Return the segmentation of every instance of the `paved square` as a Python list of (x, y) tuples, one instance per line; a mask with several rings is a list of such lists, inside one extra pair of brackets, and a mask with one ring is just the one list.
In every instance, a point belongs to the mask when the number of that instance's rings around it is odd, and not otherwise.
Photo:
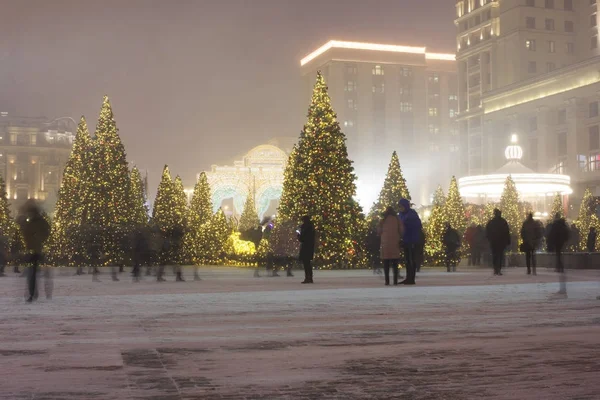
[[(476, 270), (452, 274), (436, 271), (423, 272), (414, 287), (384, 287), (382, 279), (368, 271), (316, 271), (314, 285), (300, 285), (301, 278), (253, 278), (250, 270), (227, 268), (202, 268), (202, 282), (162, 283), (147, 280), (134, 284), (125, 273), (114, 284), (106, 274), (98, 284), (88, 275), (76, 277), (66, 268), (54, 277), (54, 298), (27, 305), (23, 300), (24, 280), (13, 275), (0, 279), (0, 399), (154, 399), (158, 400), (211, 399), (600, 399), (600, 302), (595, 297), (600, 294), (600, 271), (569, 271), (568, 299), (549, 299), (558, 287), (555, 273), (543, 270), (538, 277), (526, 276), (522, 270), (509, 269), (504, 277), (492, 277), (490, 271)], [(190, 280), (191, 268), (185, 272)]]

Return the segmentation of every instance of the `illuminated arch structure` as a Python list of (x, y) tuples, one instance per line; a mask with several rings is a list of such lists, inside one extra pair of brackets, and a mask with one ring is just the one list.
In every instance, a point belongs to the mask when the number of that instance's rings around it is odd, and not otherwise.
[(213, 211), (215, 212), (222, 206), (224, 201), (228, 199), (233, 199), (233, 210), (229, 210), (229, 214), (241, 215), (248, 194), (254, 193), (258, 213), (261, 220), (269, 209), (272, 201), (278, 201), (281, 196), (283, 184), (283, 173), (288, 158), (289, 148), (285, 151), (277, 145), (281, 143), (273, 141), (268, 144), (258, 146), (249, 151), (241, 160), (234, 161), (233, 165), (227, 166), (221, 166), (213, 165), (210, 172), (206, 173), (212, 192)]

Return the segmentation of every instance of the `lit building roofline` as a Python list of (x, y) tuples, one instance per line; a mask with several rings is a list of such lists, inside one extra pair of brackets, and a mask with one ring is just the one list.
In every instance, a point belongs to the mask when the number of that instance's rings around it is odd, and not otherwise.
[(309, 54), (300, 61), (302, 67), (324, 53), (333, 48), (340, 48), (362, 50), (404, 53), (419, 54), (424, 54), (427, 59), (436, 60), (455, 61), (455, 54), (430, 53), (426, 53), (426, 47), (420, 47), (382, 44), (344, 41), (331, 40), (316, 50)]

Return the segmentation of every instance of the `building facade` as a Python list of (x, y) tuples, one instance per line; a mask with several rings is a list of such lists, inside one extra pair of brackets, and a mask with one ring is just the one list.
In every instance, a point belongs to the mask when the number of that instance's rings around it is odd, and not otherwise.
[[(458, 163), (458, 149), (459, 139), (455, 116), (458, 111), (458, 85), (456, 67), (453, 54), (428, 53), (425, 47), (417, 47), (338, 41), (330, 41), (301, 60), (301, 69), (306, 81), (306, 98), (309, 103), (317, 71), (321, 70), (327, 82), (332, 103), (342, 129), (346, 136), (350, 159), (354, 160), (358, 181), (358, 195), (361, 205), (368, 207), (374, 202), (383, 182), (392, 151), (397, 151), (415, 203), (428, 204), (431, 195), (438, 184), (447, 184)], [(435, 175), (435, 181), (428, 178)]]
[(459, 120), (461, 159), (461, 175), (478, 175), (495, 170), (503, 164), (502, 154), (497, 149), (506, 146), (511, 136), (517, 134), (524, 151), (523, 164), (540, 173), (552, 172), (570, 175), (575, 195), (580, 195), (584, 187), (592, 187), (600, 194), (600, 150), (598, 102), (600, 98), (600, 56), (598, 46), (598, 7), (595, 0), (456, 0), (457, 56), (459, 75)]
[(63, 118), (51, 121), (45, 118), (15, 117), (11, 116), (6, 113), (0, 113), (0, 170), (6, 185), (6, 190), (13, 212), (29, 198), (37, 199), (49, 213), (53, 210), (62, 178), (63, 170), (70, 154), (76, 126), (73, 120), (69, 118)]

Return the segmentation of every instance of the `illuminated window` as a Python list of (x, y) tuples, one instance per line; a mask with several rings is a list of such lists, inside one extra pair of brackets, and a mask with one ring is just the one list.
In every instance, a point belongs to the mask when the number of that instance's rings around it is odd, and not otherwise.
[(589, 118), (594, 118), (598, 116), (599, 114), (599, 105), (598, 101), (594, 101), (589, 103)]
[(382, 66), (380, 65), (375, 65), (372, 71), (373, 76), (374, 75), (384, 75), (384, 70)]
[(438, 73), (434, 73), (430, 75), (429, 78), (428, 77), (430, 83), (438, 83), (439, 81), (439, 77)]
[(537, 65), (535, 61), (532, 61), (528, 63), (528, 72), (531, 73), (536, 73), (537, 71)]
[(547, 62), (546, 65), (546, 72), (551, 72), (556, 69), (556, 67), (555, 63), (551, 62)]
[(552, 9), (554, 8), (554, 0), (545, 0), (545, 8)]
[(545, 19), (545, 29), (553, 31), (555, 28), (554, 19)]
[(354, 126), (354, 122), (351, 120), (347, 120), (349, 121), (345, 121), (344, 124), (345, 127), (352, 127)]
[(588, 161), (588, 165), (589, 171), (596, 171), (600, 170), (600, 154), (596, 153), (590, 155)]
[(400, 71), (401, 76), (406, 77), (412, 77), (412, 69), (407, 67), (402, 67)]
[(573, 11), (573, 1), (571, 0), (564, 0), (564, 10), (569, 11)]
[(357, 101), (354, 99), (348, 99), (347, 101), (349, 110), (350, 109), (357, 110)]
[(450, 109), (449, 112), (449, 116), (450, 118), (454, 118), (456, 115), (456, 111), (454, 109)]
[(536, 21), (534, 17), (526, 17), (526, 28), (529, 29), (535, 29), (536, 25), (535, 21)]
[(381, 94), (385, 92), (385, 88), (384, 83), (380, 83), (382, 84), (374, 85), (373, 85), (372, 89), (373, 93), (377, 93)]
[(567, 54), (573, 54), (574, 52), (574, 43), (569, 42), (567, 43), (566, 44), (566, 50)]
[(525, 41), (526, 48), (530, 51), (535, 51), (536, 49), (536, 43), (534, 39), (529, 39)]
[(565, 21), (564, 24), (564, 28), (565, 32), (571, 33), (574, 32), (574, 25), (573, 21)]
[(407, 96), (411, 96), (412, 92), (412, 89), (409, 87), (400, 87), (399, 90), (400, 95)]
[(433, 135), (435, 135), (439, 134), (439, 126), (438, 126), (434, 124), (429, 124), (428, 127), (429, 133)]
[(555, 42), (553, 41), (548, 41), (548, 52), (551, 53), (555, 53)]
[(450, 95), (449, 97), (449, 101), (458, 101), (458, 96), (456, 95)]
[(600, 126), (596, 125), (588, 128), (589, 144), (589, 150), (600, 150), (600, 134), (599, 127)]
[(403, 112), (412, 112), (412, 103), (408, 102), (401, 102), (400, 105), (400, 111)]
[(437, 116), (438, 114), (438, 109), (436, 108), (429, 108), (429, 116), (432, 117)]
[(355, 81), (348, 81), (345, 87), (345, 91), (350, 92), (356, 91), (357, 89), (357, 85)]

